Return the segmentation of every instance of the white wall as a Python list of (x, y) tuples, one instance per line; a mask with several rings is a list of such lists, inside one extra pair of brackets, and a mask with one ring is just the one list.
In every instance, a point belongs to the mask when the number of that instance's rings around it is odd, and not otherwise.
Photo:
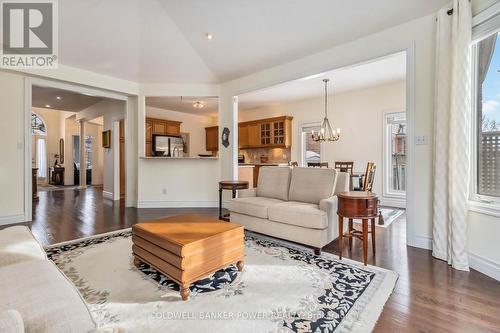
[(205, 150), (206, 146), (205, 127), (217, 125), (217, 119), (213, 117), (198, 115), (187, 113), (150, 107), (146, 107), (146, 116), (153, 118), (164, 119), (181, 122), (181, 133), (190, 133), (190, 156), (196, 156), (199, 154), (211, 154)]
[(178, 207), (217, 207), (218, 203), (218, 188), (220, 165), (218, 159), (139, 159), (140, 179), (138, 193), (138, 207), (143, 208)]
[[(332, 167), (336, 161), (354, 161), (354, 172), (365, 172), (367, 161), (373, 161), (378, 165), (374, 185), (374, 192), (382, 194), (383, 142), (384, 138), (383, 125), (383, 117), (384, 111), (405, 111), (405, 81), (397, 81), (363, 89), (333, 95), (329, 115), (332, 126), (341, 128), (341, 139), (337, 142), (323, 144), (324, 160)], [(240, 121), (247, 121), (282, 115), (292, 116), (292, 137), (291, 160), (301, 162), (301, 138), (300, 125), (322, 121), (324, 114), (324, 97), (315, 98), (247, 110), (240, 110), (238, 116)]]
[[(125, 118), (126, 105), (124, 101), (109, 99), (105, 99), (81, 111), (77, 115), (77, 119), (84, 119), (88, 121), (101, 116), (105, 119), (99, 135), (99, 139), (101, 143), (98, 149), (103, 151), (103, 190), (106, 198), (112, 198), (114, 193), (114, 182), (115, 168), (119, 171), (119, 165), (115, 166), (115, 162), (114, 153), (115, 149), (119, 149), (119, 141), (114, 140), (113, 129), (113, 124), (115, 121), (119, 121)], [(102, 148), (102, 132), (107, 130), (111, 130), (113, 140), (110, 148)], [(86, 122), (86, 126), (88, 126), (89, 122)]]
[[(0, 172), (0, 216), (0, 224), (13, 223), (24, 221), (24, 131), (25, 127), (24, 116), (24, 85), (23, 76), (6, 72), (0, 72), (0, 139), (1, 145)], [(27, 156), (30, 164), (31, 162), (31, 156)]]

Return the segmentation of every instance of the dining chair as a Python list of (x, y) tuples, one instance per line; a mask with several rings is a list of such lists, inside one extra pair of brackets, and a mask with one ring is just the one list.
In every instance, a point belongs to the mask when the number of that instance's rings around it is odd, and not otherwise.
[(364, 177), (363, 187), (362, 190), (371, 192), (373, 187), (374, 178), (376, 169), (376, 164), (373, 162), (368, 162), (367, 165), (366, 171)]
[(335, 164), (335, 169), (341, 172), (348, 172), (351, 176), (353, 173), (353, 168), (354, 162), (346, 162), (336, 161)]
[(308, 167), (323, 168), (328, 168), (328, 162), (308, 162), (307, 165)]

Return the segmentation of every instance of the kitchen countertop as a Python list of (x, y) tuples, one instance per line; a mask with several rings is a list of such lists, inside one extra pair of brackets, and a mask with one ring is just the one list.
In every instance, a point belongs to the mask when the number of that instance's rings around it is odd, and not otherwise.
[(175, 157), (157, 156), (148, 156), (144, 157), (140, 157), (140, 159), (151, 160), (217, 160), (220, 158), (216, 157), (201, 157), (197, 156), (187, 157)]
[(280, 163), (239, 163), (239, 166), (277, 166), (283, 164), (283, 165), (287, 164), (287, 162), (284, 162)]

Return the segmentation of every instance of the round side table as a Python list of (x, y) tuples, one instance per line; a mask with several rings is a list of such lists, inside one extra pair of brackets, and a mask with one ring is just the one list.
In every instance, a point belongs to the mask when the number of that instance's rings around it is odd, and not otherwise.
[(229, 215), (222, 216), (222, 196), (223, 190), (231, 190), (232, 192), (232, 198), (236, 198), (236, 191), (239, 190), (248, 189), (249, 187), (249, 182), (247, 181), (241, 181), (235, 180), (229, 181), (220, 181), (219, 184), (219, 218), (220, 220), (229, 221)]
[[(363, 191), (352, 191), (350, 192), (343, 192), (338, 194), (338, 207), (339, 237), (339, 258), (342, 259), (343, 245), (343, 240), (346, 236), (349, 240), (349, 247), (352, 252), (352, 240), (354, 237), (360, 239), (363, 243), (363, 251), (364, 265), (367, 265), (368, 243), (368, 234), (371, 234), (373, 256), (375, 253), (375, 219), (381, 215), (379, 212), (379, 201), (377, 195), (371, 192)], [(362, 219), (362, 229), (361, 231), (354, 229), (353, 224), (353, 219)], [(344, 234), (343, 222), (344, 218), (348, 218), (349, 223), (348, 227), (348, 231)], [(371, 224), (370, 231), (368, 228), (368, 222), (370, 220)]]

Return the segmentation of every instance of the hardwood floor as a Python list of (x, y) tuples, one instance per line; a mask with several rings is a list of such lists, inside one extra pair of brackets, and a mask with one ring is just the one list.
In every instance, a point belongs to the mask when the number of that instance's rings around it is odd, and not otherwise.
[[(375, 258), (369, 256), (369, 263), (398, 272), (399, 280), (376, 325), (375, 332), (500, 332), (500, 282), (474, 271), (469, 272), (461, 272), (453, 270), (444, 262), (432, 258), (430, 251), (405, 246), (406, 232), (405, 217), (402, 216), (388, 228), (377, 228), (377, 253)], [(193, 212), (218, 217), (218, 208), (177, 209), (146, 209), (124, 208), (123, 203), (117, 204), (102, 200), (102, 190), (91, 188), (86, 190), (74, 190), (41, 192), (39, 202), (34, 204), (32, 230), (36, 238), (45, 245), (129, 227), (138, 222), (188, 212)], [(345, 241), (344, 257), (362, 261), (361, 243), (356, 240), (351, 254)], [(336, 240), (322, 250), (336, 254), (338, 246)]]

